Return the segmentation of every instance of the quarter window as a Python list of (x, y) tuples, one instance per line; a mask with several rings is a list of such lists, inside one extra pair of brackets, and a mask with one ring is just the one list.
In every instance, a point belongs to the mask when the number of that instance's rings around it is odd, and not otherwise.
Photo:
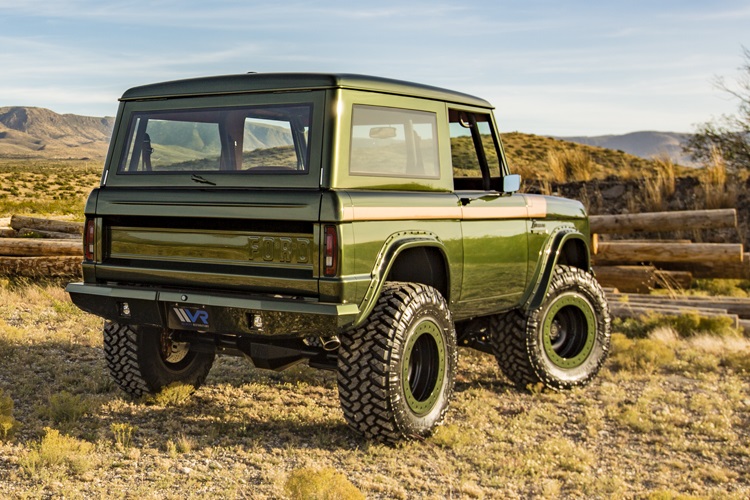
[(439, 167), (437, 137), (437, 121), (435, 113), (402, 109), (360, 105), (353, 106), (352, 121), (350, 163), (350, 173), (354, 175), (366, 175), (400, 177), (439, 178)]

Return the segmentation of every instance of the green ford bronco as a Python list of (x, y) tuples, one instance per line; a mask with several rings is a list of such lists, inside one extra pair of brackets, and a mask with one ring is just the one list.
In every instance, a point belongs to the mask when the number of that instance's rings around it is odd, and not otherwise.
[(110, 372), (121, 389), (138, 398), (174, 383), (203, 384), (217, 354), (247, 356), (257, 368), (281, 370), (301, 362), (335, 372), (345, 421), (359, 434), (386, 442), (427, 435), (444, 419), (453, 390), (459, 345), (494, 354), (501, 370), (518, 387), (540, 384), (558, 390), (587, 384), (600, 369), (610, 346), (610, 318), (605, 297), (590, 268), (588, 220), (580, 202), (519, 192), (521, 177), (510, 173), (489, 102), (460, 92), (356, 74), (278, 74), (223, 75), (130, 88), (122, 97), (101, 184), (87, 199), (82, 282), (66, 287), (77, 307), (105, 318), (104, 348)]

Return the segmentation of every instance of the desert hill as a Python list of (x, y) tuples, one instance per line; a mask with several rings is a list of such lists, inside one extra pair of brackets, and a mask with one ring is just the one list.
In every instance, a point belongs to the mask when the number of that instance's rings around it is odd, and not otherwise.
[(608, 135), (584, 137), (558, 137), (558, 139), (576, 143), (622, 151), (641, 158), (650, 159), (666, 155), (676, 163), (687, 166), (694, 166), (691, 158), (683, 152), (682, 148), (692, 134), (683, 133), (648, 131), (642, 131), (619, 135)]
[(100, 118), (68, 114), (59, 114), (44, 108), (13, 106), (15, 107), (0, 107), (0, 157), (59, 158), (105, 158), (115, 118), (109, 117)]

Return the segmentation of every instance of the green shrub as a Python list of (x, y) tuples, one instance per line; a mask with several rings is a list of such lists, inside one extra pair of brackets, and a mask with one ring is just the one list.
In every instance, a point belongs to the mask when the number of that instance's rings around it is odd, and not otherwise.
[(696, 279), (692, 285), (690, 290), (693, 292), (704, 292), (708, 295), (713, 296), (746, 297), (750, 296), (750, 280), (724, 279)]
[(0, 439), (4, 440), (10, 437), (17, 428), (18, 427), (18, 423), (13, 416), (14, 403), (11, 397), (7, 395), (0, 389)]
[(115, 444), (120, 448), (125, 449), (131, 447), (133, 437), (137, 430), (137, 427), (127, 423), (112, 423), (110, 428), (114, 436)]
[(722, 365), (738, 372), (750, 373), (750, 351), (744, 350), (746, 351), (727, 352), (722, 359)]
[(724, 316), (705, 317), (696, 312), (687, 312), (676, 316), (655, 314), (645, 315), (637, 319), (629, 318), (624, 319), (616, 318), (613, 323), (614, 330), (622, 333), (631, 338), (645, 338), (656, 329), (665, 327), (673, 329), (680, 337), (685, 338), (692, 337), (698, 334), (710, 334), (720, 336), (733, 336), (737, 335), (733, 319)]
[(78, 421), (85, 414), (89, 411), (89, 403), (79, 395), (74, 395), (66, 391), (50, 396), (48, 406), (40, 412), (45, 416), (51, 418), (53, 422), (58, 424), (65, 423), (73, 423)]
[(454, 424), (440, 426), (430, 439), (433, 443), (442, 448), (455, 449), (462, 449), (476, 442), (477, 438), (472, 429), (466, 429)]
[(22, 468), (29, 476), (35, 476), (44, 468), (65, 468), (69, 474), (81, 474), (95, 467), (94, 444), (65, 435), (61, 435), (57, 429), (45, 428), (45, 435), (38, 444), (32, 445), (32, 449), (18, 461)]
[(289, 496), (293, 500), (364, 500), (365, 496), (344, 476), (331, 468), (316, 469), (312, 468), (304, 468), (293, 471), (289, 476), (285, 484), (285, 489)]
[(12, 398), (9, 396), (5, 395), (2, 389), (0, 389), (0, 415), (7, 416), (11, 416), (13, 412), (14, 404)]
[(660, 368), (671, 364), (675, 359), (675, 353), (670, 347), (661, 341), (650, 339), (629, 339), (625, 335), (618, 333), (612, 334), (610, 362), (616, 367), (623, 370), (651, 373)]
[(195, 389), (192, 385), (176, 382), (165, 387), (158, 393), (154, 395), (147, 396), (145, 402), (162, 406), (179, 406), (185, 404), (190, 398), (195, 391)]

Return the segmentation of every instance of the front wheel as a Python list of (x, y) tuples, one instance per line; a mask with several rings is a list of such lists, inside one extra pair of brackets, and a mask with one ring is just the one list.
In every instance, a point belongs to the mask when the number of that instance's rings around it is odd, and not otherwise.
[(560, 265), (556, 267), (545, 299), (540, 307), (527, 311), (515, 311), (493, 318), (492, 348), (501, 370), (513, 383), (522, 388), (542, 383), (546, 387), (558, 390), (586, 385), (597, 374), (606, 358), (609, 349), (611, 322), (608, 306), (604, 292), (593, 276), (578, 268)]
[(366, 437), (393, 444), (403, 439), (428, 436), (444, 418), (452, 392), (457, 361), (456, 333), (446, 301), (436, 289), (425, 285), (408, 283), (387, 283), (367, 323), (363, 326), (342, 336), (339, 352), (338, 388), (341, 405), (348, 424), (356, 431)]
[(157, 393), (164, 387), (177, 382), (199, 387), (205, 380), (214, 361), (215, 354), (191, 351), (188, 343), (172, 341), (168, 331), (149, 327), (124, 325), (107, 321), (104, 326), (104, 348), (107, 364), (111, 375), (120, 388), (130, 395), (136, 397)]

